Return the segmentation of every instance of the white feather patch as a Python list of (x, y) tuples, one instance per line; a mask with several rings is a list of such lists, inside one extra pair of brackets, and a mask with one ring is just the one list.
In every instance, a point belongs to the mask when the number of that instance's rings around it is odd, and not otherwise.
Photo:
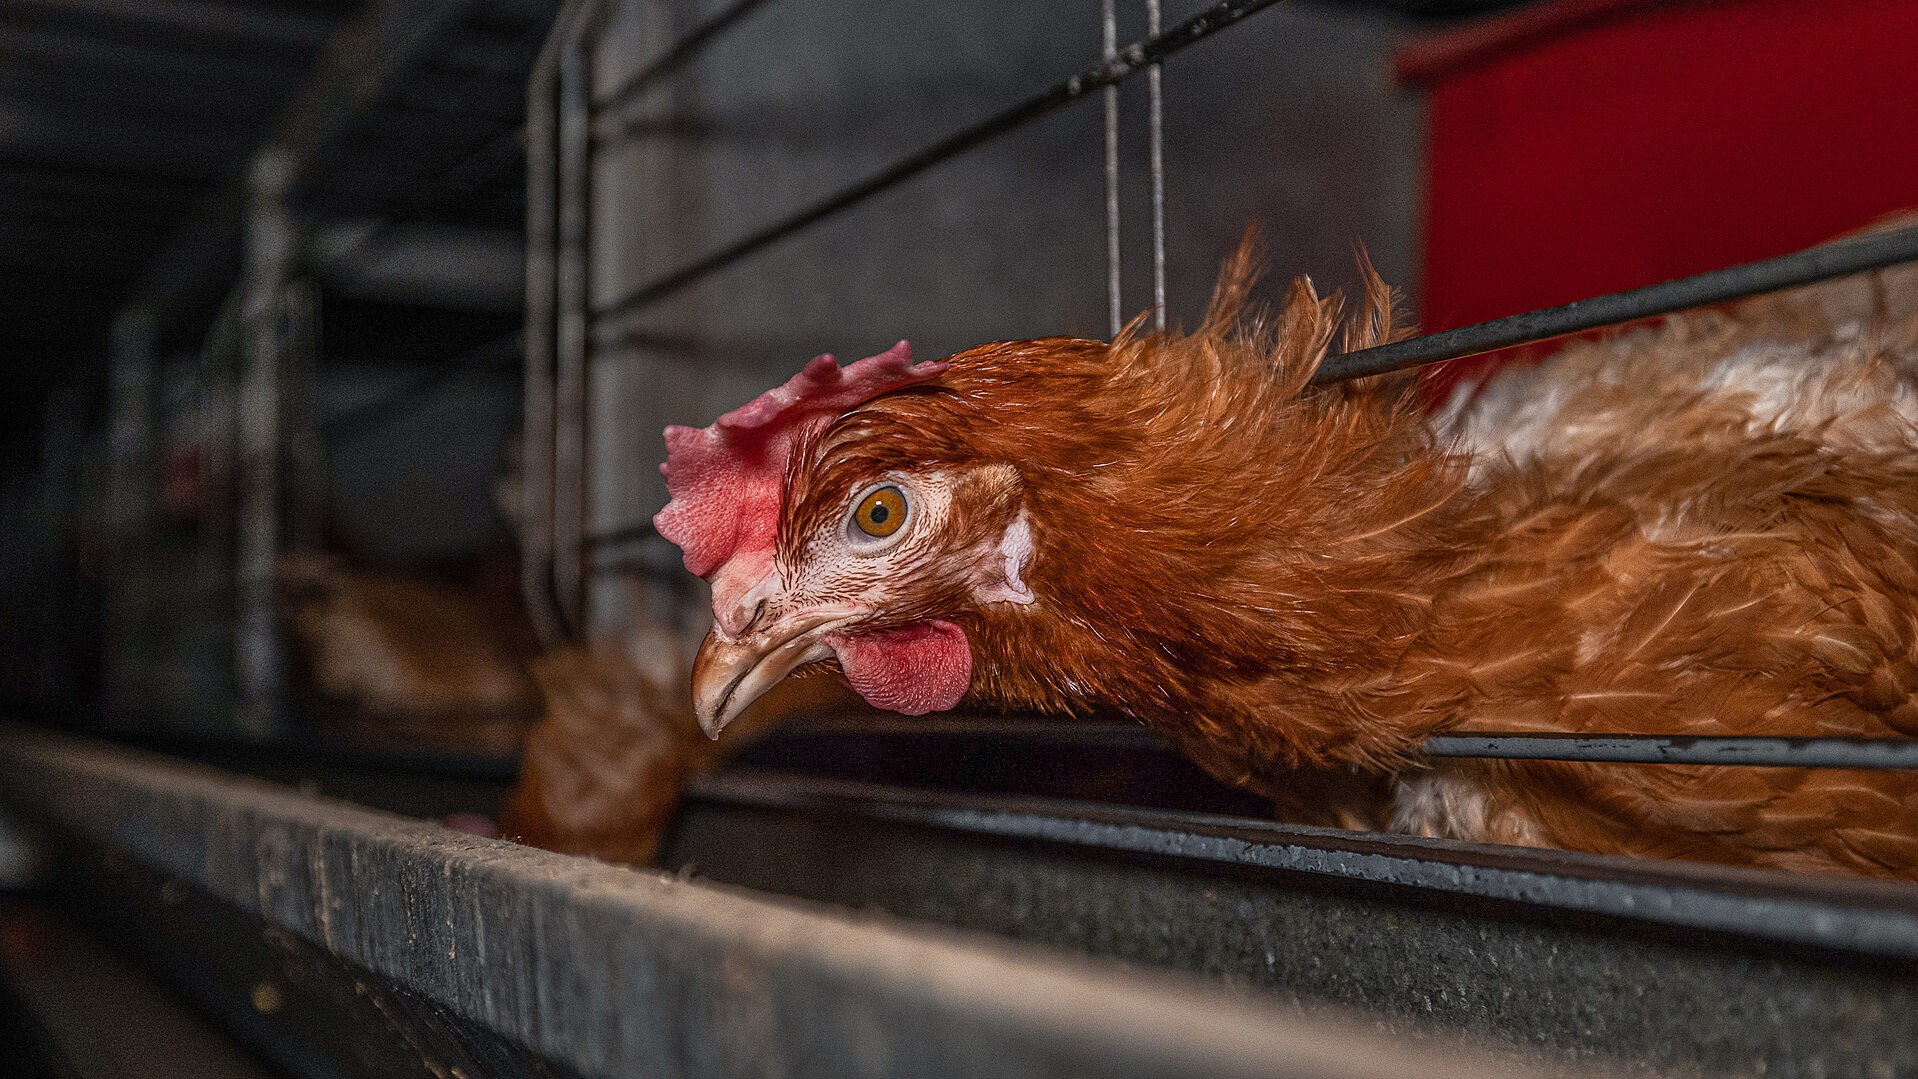
[(1032, 533), (1025, 513), (1022, 509), (1002, 536), (997, 548), (1002, 574), (1001, 579), (981, 589), (979, 595), (983, 602), (1006, 602), (1018, 604), (1032, 604), (1037, 599), (1024, 579), (1024, 573), (1031, 560), (1033, 549)]

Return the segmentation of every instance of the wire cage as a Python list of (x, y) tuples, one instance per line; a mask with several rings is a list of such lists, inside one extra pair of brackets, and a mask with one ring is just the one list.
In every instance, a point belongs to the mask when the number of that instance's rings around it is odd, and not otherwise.
[[(1378, 21), (1289, 15), (1210, 42), (1214, 62), (1188, 67), (1182, 90), (1205, 108), (1161, 117), (1153, 60), (1202, 41), (1267, 5), (1211, 8), (1155, 37), (1151, 10), (947, 8), (887, 11), (737, 3), (720, 5), (595, 4), (570, 7), (533, 81), (530, 121), (526, 541), (529, 600), (550, 626), (586, 633), (621, 624), (622, 591), (608, 577), (635, 558), (655, 567), (668, 561), (648, 542), (650, 514), (666, 500), (659, 480), (642, 464), (661, 427), (747, 398), (810, 350), (864, 355), (907, 335), (925, 356), (1021, 331), (1110, 333), (1121, 313), (1158, 308), (1172, 276), (1174, 314), (1189, 309), (1248, 219), (1269, 216), (1277, 249), (1294, 252), (1324, 281), (1353, 281), (1352, 237), (1366, 236), (1375, 260), (1399, 281), (1412, 277), (1416, 107), (1374, 85), (1393, 39)], [(1235, 137), (1281, 146), (1322, 137), (1326, 120), (1260, 103), (1294, 88), (1260, 62), (1261, 51), (1296, 38), (1292, 55), (1316, 66), (1307, 82), (1366, 120), (1340, 141), (1341, 157), (1282, 174), (1230, 146)], [(1185, 196), (1165, 219), (1166, 171)], [(1119, 51), (1120, 27), (1156, 43)], [(1014, 257), (1042, 244), (1043, 258)]]
[[(899, 17), (814, 41), (839, 13), (784, 14), (751, 1), (718, 6), (675, 35), (670, 6), (582, 2), (569, 8), (533, 80), (529, 135), (536, 152), (531, 170), (524, 571), (528, 600), (550, 629), (590, 634), (621, 625), (623, 592), (607, 582), (633, 566), (670, 576), (671, 556), (650, 533), (649, 515), (666, 501), (662, 484), (635, 461), (663, 425), (710, 415), (778, 380), (811, 341), (872, 350), (907, 331), (931, 355), (973, 340), (1035, 332), (1111, 332), (1140, 309), (1162, 324), (1181, 296), (1196, 297), (1247, 205), (1275, 218), (1308, 197), (1203, 142), (1192, 116), (1251, 141), (1312, 133), (1311, 123), (1246, 103), (1286, 89), (1271, 76), (1212, 77), (1242, 62), (1255, 34), (1346, 34), (1341, 62), (1360, 68), (1393, 40), (1324, 26), (1260, 0), (1204, 4), (1169, 24), (1156, 0), (1123, 48), (1118, 7), (987, 24), (971, 41), (954, 37), (954, 12)], [(1324, 383), (1435, 364), (1898, 264), (1918, 257), (1918, 228), (1906, 228), (1330, 357), (1315, 378)], [(1433, 756), (1870, 768), (1918, 768), (1918, 744), (1898, 740), (1582, 737), (1511, 733), (1435, 738)], [(1388, 279), (1410, 277), (1411, 224), (1388, 207), (1409, 201), (1411, 160), (1387, 148), (1410, 124), (1403, 101), (1346, 86), (1375, 136), (1348, 136), (1338, 163), (1357, 175), (1332, 208), (1314, 207), (1321, 229), (1366, 238)], [(779, 112), (779, 92), (811, 100), (823, 90), (840, 100), (852, 133)], [(1174, 111), (1165, 108), (1161, 62), (1202, 42), (1212, 51), (1181, 70)], [(1286, 234), (1275, 246), (1309, 268), (1327, 254), (1324, 236)], [(1097, 29), (1080, 67), (1062, 59), (1058, 44)], [(895, 44), (929, 40), (948, 46), (901, 66)], [(922, 105), (895, 85), (902, 75), (940, 92)], [(1064, 71), (1035, 91), (1033, 71)], [(1018, 53), (1047, 42), (1039, 63)]]
[(114, 320), (108, 405), (111, 447), (102, 502), (108, 543), (103, 659), (105, 720), (119, 735), (267, 743), (310, 734), (290, 707), (281, 557), (341, 536), (392, 561), (506, 541), (488, 490), (516, 418), (521, 262), (523, 80), (558, 5), (548, 0), (385, 2), (346, 24), (319, 57), (316, 74), (229, 189), (161, 253)]
[[(564, 12), (531, 83), (524, 580), (529, 602), (552, 632), (588, 636), (619, 628), (632, 614), (620, 579), (635, 572), (672, 580), (677, 558), (647, 524), (666, 496), (653, 470), (662, 425), (699, 422), (779, 381), (812, 350), (862, 356), (906, 336), (928, 357), (977, 341), (1061, 331), (1104, 337), (1137, 311), (1174, 324), (1195, 314), (1217, 263), (1252, 217), (1274, 228), (1283, 271), (1308, 270), (1323, 284), (1346, 284), (1354, 238), (1363, 238), (1388, 280), (1412, 279), (1416, 174), (1417, 107), (1375, 81), (1404, 30), (1274, 0), (1127, 4), (892, 11), (743, 2), (690, 6), (623, 0), (578, 0)], [(793, 864), (842, 867), (832, 842), (877, 842), (928, 874), (948, 868), (952, 851), (932, 855), (892, 829), (932, 826), (977, 845), (1046, 839), (1131, 855), (1230, 846), (1217, 820), (1154, 813), (1257, 814), (1248, 804), (1159, 790), (1156, 803), (1070, 811), (1053, 802), (1088, 758), (1124, 766), (1169, 752), (1154, 735), (1129, 725), (959, 719), (816, 720), (769, 739), (736, 769), (694, 784), (693, 811), (733, 822), (692, 830), (668, 855), (735, 881), (825, 899), (949, 915), (959, 899), (888, 876), (889, 884), (795, 883)], [(1421, 367), (1918, 260), (1918, 229), (1904, 228), (1329, 357), (1320, 383)], [(1428, 756), (1645, 763), (1907, 769), (1918, 767), (1918, 741), (1563, 735), (1511, 732), (1431, 738)], [(1371, 841), (1348, 836), (1288, 865), (1330, 888), (1452, 880), (1439, 891), (1479, 896), (1491, 864), (1408, 850), (1404, 866), (1370, 877)], [(726, 854), (750, 820), (793, 810), (856, 822), (807, 832), (806, 855)], [(1547, 854), (1548, 875), (1581, 883), (1504, 893), (1561, 913), (1570, 892), (1625, 884), (1638, 869)], [(1256, 151), (1312, 137), (1335, 146), (1336, 176), (1275, 176)], [(1656, 888), (1623, 902), (1578, 908), (1601, 919), (1676, 901)], [(1747, 910), (1710, 930), (1749, 933), (1770, 916)], [(1911, 897), (1829, 897), (1836, 912)], [(984, 919), (1000, 932), (1044, 934), (1009, 916)], [(1701, 1063), (1671, 1042), (1649, 1056)], [(678, 596), (685, 619), (704, 618), (697, 596)], [(1116, 838), (1130, 827), (1163, 837), (1140, 845)], [(1539, 1037), (1592, 1048), (1597, 1042), (1561, 1031)]]
[[(642, 615), (703, 622), (705, 599), (648, 522), (666, 498), (655, 470), (661, 426), (706, 419), (782, 379), (815, 350), (863, 356), (906, 336), (924, 357), (989, 339), (1064, 331), (1103, 337), (1132, 315), (1189, 324), (1248, 220), (1261, 220), (1280, 265), (1332, 287), (1353, 284), (1356, 239), (1390, 281), (1416, 280), (1421, 107), (1383, 75), (1423, 13), (1490, 10), (1501, 3), (1155, 0), (887, 5), (841, 0), (572, 0), (557, 11), (543, 0), (389, 0), (355, 26), (229, 212), (246, 252), (238, 285), (201, 339), (178, 351), (158, 328), (179, 299), (162, 288), (128, 306), (116, 331), (109, 507), (120, 588), (108, 623), (120, 686), (150, 709), (172, 587), (205, 589), (234, 636), (209, 645), (223, 685), (173, 687), (232, 724), (197, 764), (0, 727), (0, 798), (63, 841), (62, 891), (291, 1074), (1091, 1075), (1902, 1074), (1918, 1071), (1918, 897), (1909, 886), (1313, 828), (1273, 822), (1260, 800), (1217, 784), (1138, 724), (993, 717), (810, 716), (694, 781), (651, 871), (636, 872), (456, 833), (429, 819), (500, 804), (511, 761), (253, 749), (283, 703), (272, 562), (314, 519), (302, 500), (315, 458), (420, 407), (449, 382), (525, 361), (517, 520), (524, 602), (548, 645), (621, 631)], [(380, 248), (433, 249), (447, 271), (412, 286), (499, 293), (480, 270), (518, 257), (419, 240), (418, 229), (519, 223), (498, 204), (523, 144), (527, 160), (524, 330), (476, 332), (441, 359), (343, 394), (307, 393), (302, 369), (329, 354), (326, 290), (390, 283)], [(1331, 357), (1321, 381), (1403, 370), (1918, 259), (1918, 229), (1906, 228)], [(1428, 756), (1841, 768), (1918, 768), (1918, 742), (1512, 733), (1432, 738)], [(183, 430), (206, 450), (192, 545), (157, 550), (169, 449)], [(278, 789), (203, 765), (302, 784)]]

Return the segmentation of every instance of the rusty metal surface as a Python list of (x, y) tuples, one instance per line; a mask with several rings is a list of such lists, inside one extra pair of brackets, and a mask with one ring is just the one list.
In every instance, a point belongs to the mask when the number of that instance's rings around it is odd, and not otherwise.
[(1440, 1038), (1385, 1038), (1356, 1019), (1161, 975), (1061, 957), (939, 931), (516, 847), (102, 744), (9, 728), (0, 730), (0, 798), (20, 812), (122, 856), (391, 983), (455, 1024), (472, 1024), (578, 1075), (1003, 1076), (1483, 1076), (1531, 1074), (1506, 1058), (1480, 1055)]

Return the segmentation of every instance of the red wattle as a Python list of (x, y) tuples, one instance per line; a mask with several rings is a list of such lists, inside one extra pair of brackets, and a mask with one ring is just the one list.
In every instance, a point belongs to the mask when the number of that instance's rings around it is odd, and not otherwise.
[(910, 715), (917, 715), (954, 708), (969, 688), (972, 668), (970, 645), (962, 629), (946, 621), (930, 620), (890, 630), (851, 636), (831, 635), (824, 642), (833, 648), (851, 687), (873, 706)]

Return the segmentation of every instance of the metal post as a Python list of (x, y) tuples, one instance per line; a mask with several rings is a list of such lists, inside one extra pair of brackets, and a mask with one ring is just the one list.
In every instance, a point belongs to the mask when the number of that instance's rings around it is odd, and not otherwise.
[(539, 637), (549, 646), (559, 643), (562, 633), (553, 595), (554, 383), (557, 301), (557, 184), (559, 53), (568, 39), (576, 9), (563, 11), (537, 60), (529, 81), (527, 129), (527, 222), (524, 414), (520, 462), (520, 512), (521, 583), (525, 607)]
[[(1149, 118), (1149, 150), (1153, 252), (1153, 287), (1154, 327), (1162, 332), (1166, 325), (1165, 189), (1164, 182), (1162, 64), (1155, 62), (1148, 68), (1147, 77)], [(1147, 0), (1147, 36), (1156, 39), (1162, 32), (1161, 0)]]
[(207, 514), (202, 525), (195, 562), (195, 593), (210, 595), (235, 585), (235, 575), (232, 564), (238, 453), (238, 420), (237, 361), (240, 293), (230, 292), (201, 348), (199, 385), (201, 396), (197, 438), (205, 453), (209, 487)]
[(106, 527), (108, 538), (107, 592), (104, 605), (104, 702), (111, 717), (124, 718), (139, 709), (147, 542), (153, 494), (154, 387), (157, 317), (151, 306), (132, 306), (117, 313), (112, 328), (110, 372), (110, 445)]
[(591, 219), (592, 33), (603, 5), (597, 0), (582, 0), (562, 40), (558, 63), (556, 328), (556, 385), (554, 399), (552, 575), (558, 611), (563, 625), (579, 632), (586, 624), (584, 594), (584, 530), (586, 515), (586, 393), (591, 294), (589, 282)]
[[(1116, 338), (1123, 324), (1121, 225), (1119, 193), (1120, 153), (1119, 138), (1119, 87), (1114, 83), (1104, 88), (1104, 167), (1107, 257), (1107, 288), (1109, 333)], [(1116, 0), (1102, 0), (1102, 58), (1109, 64), (1117, 57)]]
[(320, 288), (310, 276), (303, 275), (288, 281), (284, 294), (284, 336), (280, 374), (281, 388), (281, 414), (286, 473), (282, 487), (286, 494), (283, 545), (308, 546), (319, 542), (323, 528), (327, 485), (325, 451), (316, 417), (314, 371), (318, 358), (320, 327)]
[(281, 438), (286, 387), (282, 369), (286, 344), (286, 294), (294, 256), (294, 234), (286, 198), (291, 172), (286, 156), (270, 149), (256, 159), (250, 172), (244, 271), (241, 280), (241, 367), (240, 380), (235, 645), (238, 729), (245, 734), (262, 740), (280, 733), (283, 665), (275, 607), (276, 566), (281, 540)]

